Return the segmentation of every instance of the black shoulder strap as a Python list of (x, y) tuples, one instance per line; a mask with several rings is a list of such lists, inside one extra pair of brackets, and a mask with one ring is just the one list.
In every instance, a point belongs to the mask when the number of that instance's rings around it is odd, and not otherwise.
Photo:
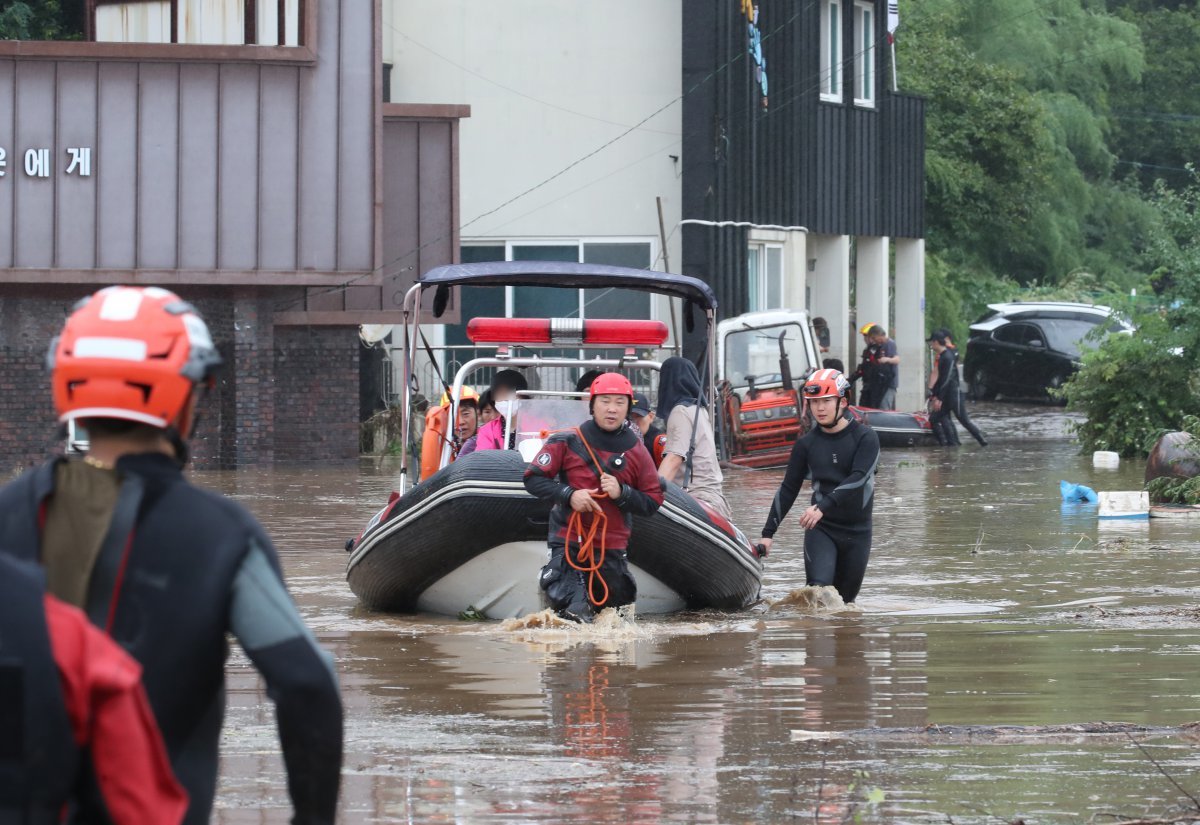
[(87, 615), (92, 623), (111, 635), (113, 610), (117, 598), (124, 566), (132, 543), (138, 513), (145, 490), (144, 480), (136, 474), (127, 474), (123, 478), (110, 524), (95, 563), (90, 581), (85, 605)]

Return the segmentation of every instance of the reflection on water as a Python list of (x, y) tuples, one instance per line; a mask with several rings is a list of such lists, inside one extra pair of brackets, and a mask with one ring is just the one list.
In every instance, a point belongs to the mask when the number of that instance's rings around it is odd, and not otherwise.
[[(1092, 510), (1062, 507), (1057, 484), (1062, 478), (1105, 490), (1140, 488), (1141, 463), (1125, 461), (1117, 471), (1096, 470), (1066, 439), (1066, 415), (1057, 408), (982, 404), (974, 416), (989, 435), (990, 447), (884, 451), (877, 487), (875, 547), (857, 613), (755, 607), (738, 615), (702, 614), (645, 619), (613, 630), (505, 627), (424, 616), (383, 616), (360, 610), (345, 585), (342, 546), (388, 495), (395, 468), (391, 463), (199, 475), (199, 481), (238, 496), (263, 519), (279, 543), (289, 581), (307, 619), (338, 657), (348, 715), (343, 810), (345, 822), (598, 822), (842, 820), (987, 822), (989, 816), (1045, 821), (1082, 820), (1105, 811), (1139, 813), (1163, 808), (1181, 796), (1131, 741), (1010, 742), (823, 736), (879, 728), (920, 728), (928, 724), (1033, 725), (1110, 720), (1171, 727), (1200, 719), (1200, 691), (1192, 684), (1200, 646), (1199, 524), (1153, 521), (1100, 527)], [(269, 702), (244, 658), (234, 656), (217, 822), (286, 822), (287, 799)], [(802, 533), (792, 517), (778, 533), (763, 583), (766, 600), (782, 599), (803, 586)], [(726, 490), (743, 529), (755, 534), (782, 472), (732, 470)], [(1167, 735), (1142, 744), (1187, 788), (1199, 762), (1193, 741)]]

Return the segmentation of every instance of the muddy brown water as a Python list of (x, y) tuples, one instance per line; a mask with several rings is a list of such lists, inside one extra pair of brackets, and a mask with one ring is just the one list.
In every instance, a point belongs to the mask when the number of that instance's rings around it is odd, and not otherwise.
[[(950, 738), (863, 735), (873, 729), (952, 725), (1057, 725), (1105, 720), (1169, 727), (1200, 720), (1200, 522), (1099, 523), (1093, 510), (1059, 503), (1060, 478), (1110, 490), (1140, 488), (1142, 464), (1125, 461), (1117, 471), (1095, 470), (1069, 439), (1066, 414), (1057, 408), (981, 404), (975, 414), (993, 441), (988, 448), (885, 450), (878, 476), (873, 557), (856, 613), (813, 615), (765, 603), (739, 615), (689, 614), (591, 630), (519, 629), (426, 616), (385, 616), (361, 610), (344, 582), (344, 543), (383, 502), (394, 484), (395, 463), (197, 474), (197, 480), (243, 500), (273, 532), (300, 610), (338, 660), (347, 715), (341, 820), (345, 822), (891, 822), (1086, 821), (1096, 813), (1157, 814), (1184, 799), (1164, 774), (1200, 793), (1200, 750), (1186, 736)], [(252, 668), (234, 649), (216, 822), (285, 823), (290, 812), (270, 703)], [(726, 488), (738, 522), (748, 533), (759, 528), (782, 471), (730, 471)], [(779, 601), (803, 585), (802, 532), (791, 516), (768, 562), (763, 597)]]

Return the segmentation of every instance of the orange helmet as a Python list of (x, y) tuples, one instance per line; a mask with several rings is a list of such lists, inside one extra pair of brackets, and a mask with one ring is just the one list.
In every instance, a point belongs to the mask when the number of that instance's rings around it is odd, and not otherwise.
[[(463, 386), (458, 399), (461, 405), (461, 401), (471, 400), (478, 403), (480, 397), (477, 391), (468, 386)], [(450, 395), (449, 391), (444, 391), (440, 401), (439, 406), (446, 407), (450, 406)]]
[(206, 325), (192, 306), (171, 292), (162, 288), (112, 286), (78, 302), (60, 334), (52, 343), (48, 359), (56, 410), (60, 421), (93, 418), (123, 419), (165, 429), (179, 425), (195, 385), (208, 381), (221, 361)]
[(599, 395), (624, 395), (629, 397), (632, 405), (634, 392), (631, 383), (625, 376), (618, 373), (609, 372), (600, 374), (591, 384), (589, 398), (593, 399)]
[(850, 385), (848, 381), (840, 371), (833, 369), (821, 369), (813, 373), (806, 381), (803, 387), (803, 395), (808, 399), (827, 397), (834, 397), (838, 398), (845, 397)]

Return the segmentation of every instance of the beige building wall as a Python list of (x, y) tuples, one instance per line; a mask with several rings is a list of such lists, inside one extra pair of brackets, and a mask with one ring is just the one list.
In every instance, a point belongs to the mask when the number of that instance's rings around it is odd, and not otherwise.
[(451, 101), (471, 105), (471, 118), (462, 122), (460, 150), (462, 239), (466, 242), (483, 239), (654, 238), (655, 268), (663, 268), (656, 197), (662, 197), (670, 268), (679, 268), (680, 171), (681, 121), (681, 4), (611, 0), (600, 3), (549, 3), (542, 0), (445, 0), (436, 4), (384, 0), (383, 60), (392, 63), (391, 100), (406, 103)]

